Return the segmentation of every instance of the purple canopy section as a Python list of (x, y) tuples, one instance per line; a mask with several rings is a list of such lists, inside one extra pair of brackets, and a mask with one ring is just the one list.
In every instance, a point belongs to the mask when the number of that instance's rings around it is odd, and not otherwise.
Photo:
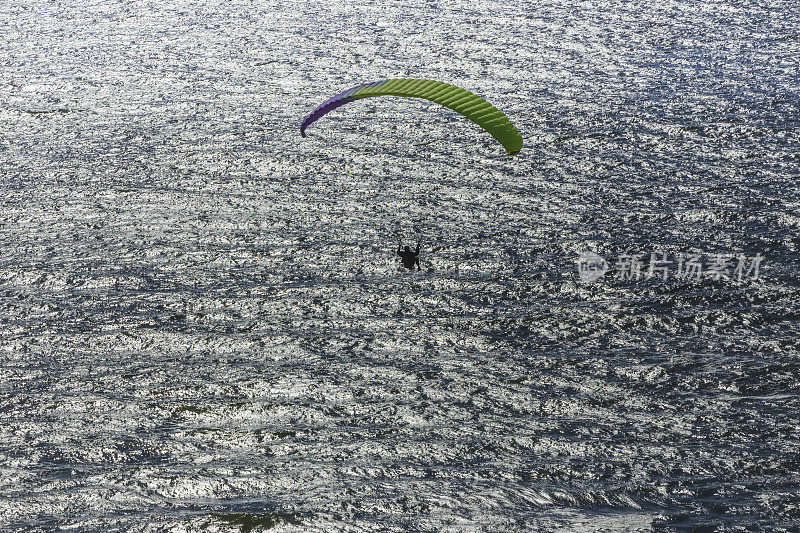
[(305, 117), (301, 123), (300, 131), (302, 137), (306, 137), (305, 132), (307, 127), (329, 112), (343, 105), (356, 99), (352, 95), (360, 89), (377, 85), (385, 82), (386, 80), (365, 83), (348, 89), (332, 97), (316, 108), (312, 113)]

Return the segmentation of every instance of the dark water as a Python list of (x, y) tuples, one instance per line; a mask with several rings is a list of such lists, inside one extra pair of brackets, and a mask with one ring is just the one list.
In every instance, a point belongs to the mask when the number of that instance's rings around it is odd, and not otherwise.
[[(455, 3), (82, 2), (0, 1), (0, 508), (0, 527), (7, 530), (300, 531), (797, 531), (800, 526), (800, 368), (798, 254), (800, 218), (800, 17), (794, 1)], [(438, 78), (478, 92), (507, 113), (527, 140), (521, 155), (510, 160), (493, 139), (456, 114), (423, 101), (375, 98), (340, 109), (299, 137), (298, 121), (331, 94), (358, 83), (388, 77)], [(393, 247), (422, 235), (422, 272), (398, 272)], [(583, 283), (575, 261), (590, 250), (608, 261), (609, 271), (595, 283)], [(702, 275), (677, 277), (692, 255)], [(637, 280), (625, 257), (640, 255), (643, 275)]]

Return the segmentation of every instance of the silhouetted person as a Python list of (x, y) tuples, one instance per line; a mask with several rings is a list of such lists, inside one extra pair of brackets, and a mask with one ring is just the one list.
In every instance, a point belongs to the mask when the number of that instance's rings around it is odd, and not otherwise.
[(420, 239), (418, 242), (415, 250), (411, 250), (409, 246), (402, 247), (402, 242), (400, 241), (398, 245), (397, 254), (401, 259), (403, 266), (408, 269), (413, 270), (415, 264), (419, 270), (421, 270), (419, 261)]

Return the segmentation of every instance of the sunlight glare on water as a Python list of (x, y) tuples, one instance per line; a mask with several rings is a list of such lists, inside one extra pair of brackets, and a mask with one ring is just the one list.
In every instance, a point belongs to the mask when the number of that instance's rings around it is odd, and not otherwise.
[[(798, 254), (800, 147), (797, 5), (790, 1), (504, 2), (52, 2), (30, 0), (0, 6), (0, 525), (3, 530), (38, 530), (535, 531), (795, 530), (798, 526)], [(459, 115), (424, 100), (377, 97), (343, 106), (299, 135), (299, 120), (332, 95), (362, 82), (401, 77), (442, 80), (476, 92), (507, 114), (526, 139), (522, 152), (513, 159), (487, 134)], [(400, 272), (394, 254), (399, 239), (410, 245), (422, 238), (422, 271)], [(716, 256), (731, 258), (720, 276), (677, 277), (694, 255), (710, 269)], [(575, 262), (587, 252), (606, 274), (586, 284)], [(736, 275), (736, 258), (762, 258), (759, 275)], [(642, 277), (625, 270), (632, 255), (642, 260)]]

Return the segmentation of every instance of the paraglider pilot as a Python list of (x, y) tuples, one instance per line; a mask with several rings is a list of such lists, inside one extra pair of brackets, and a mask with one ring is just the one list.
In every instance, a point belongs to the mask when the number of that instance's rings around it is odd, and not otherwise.
[(403, 266), (411, 271), (416, 264), (418, 270), (421, 270), (419, 260), (420, 243), (422, 239), (419, 239), (415, 250), (411, 250), (409, 246), (402, 247), (402, 240), (398, 244), (397, 254), (401, 259)]

